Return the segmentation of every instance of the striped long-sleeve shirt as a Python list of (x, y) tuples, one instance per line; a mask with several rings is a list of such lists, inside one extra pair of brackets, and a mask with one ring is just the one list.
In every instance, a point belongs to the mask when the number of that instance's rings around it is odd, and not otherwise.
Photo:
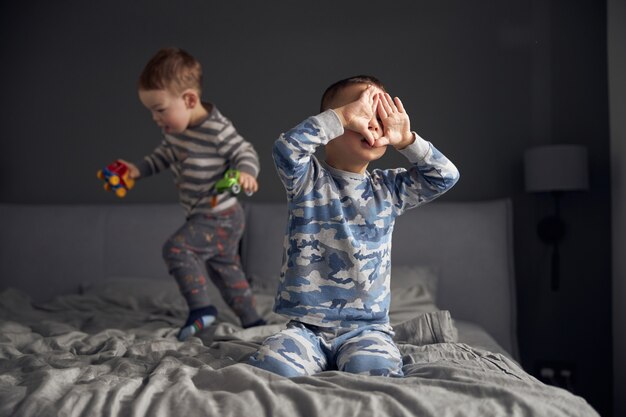
[(390, 296), (391, 239), (396, 217), (406, 211), (436, 198), (452, 187), (460, 177), (457, 168), (429, 142), (415, 134), (416, 141), (399, 152), (407, 158), (411, 168), (366, 171), (362, 174), (341, 171), (317, 160), (313, 154), (316, 149), (344, 133), (343, 127), (334, 111), (329, 110), (307, 120), (280, 136), (273, 147), (273, 155), (278, 174), (287, 191), (289, 207), (288, 230), (285, 238), (283, 264), (274, 310), (288, 317), (313, 325), (325, 327), (357, 327), (364, 324), (387, 324)]
[(211, 204), (213, 190), (217, 181), (222, 178), (227, 169), (232, 168), (257, 177), (260, 169), (258, 156), (253, 146), (238, 133), (230, 120), (221, 114), (215, 105), (209, 105), (211, 110), (206, 120), (199, 125), (188, 129), (179, 134), (165, 134), (161, 144), (150, 154), (136, 164), (140, 172), (142, 178), (156, 174), (168, 168), (172, 171), (175, 183), (178, 189), (180, 202), (186, 211), (188, 216), (194, 214), (221, 211), (235, 204), (237, 199), (228, 192), (217, 195), (217, 203), (213, 208)]

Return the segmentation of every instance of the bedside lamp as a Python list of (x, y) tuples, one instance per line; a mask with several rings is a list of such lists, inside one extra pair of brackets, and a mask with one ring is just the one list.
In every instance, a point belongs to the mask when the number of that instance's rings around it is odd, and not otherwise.
[(549, 192), (553, 195), (555, 211), (553, 215), (546, 217), (539, 222), (537, 228), (538, 235), (543, 242), (552, 245), (551, 272), (551, 289), (554, 291), (558, 290), (560, 277), (559, 266), (559, 244), (565, 235), (565, 225), (561, 218), (560, 211), (560, 197), (562, 192), (584, 190), (588, 189), (588, 172), (587, 151), (585, 147), (577, 145), (550, 145), (531, 148), (524, 153), (525, 188), (527, 192)]

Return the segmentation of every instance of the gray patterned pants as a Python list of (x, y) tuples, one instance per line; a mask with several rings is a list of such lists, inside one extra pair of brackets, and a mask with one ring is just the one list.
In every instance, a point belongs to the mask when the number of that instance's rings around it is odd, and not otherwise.
[(166, 241), (163, 247), (163, 257), (170, 272), (177, 281), (181, 292), (191, 310), (211, 305), (207, 284), (207, 275), (219, 290), (224, 300), (238, 316), (244, 326), (260, 319), (255, 308), (255, 301), (248, 282), (243, 272), (238, 253), (239, 242), (243, 233), (245, 219), (242, 207), (238, 204), (218, 213), (212, 214), (199, 214), (189, 217), (184, 225)]

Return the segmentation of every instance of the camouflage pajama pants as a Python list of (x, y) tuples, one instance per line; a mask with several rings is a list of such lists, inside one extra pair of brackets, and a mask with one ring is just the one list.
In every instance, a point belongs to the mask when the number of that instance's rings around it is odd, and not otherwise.
[(239, 242), (244, 230), (244, 214), (241, 206), (238, 204), (216, 214), (199, 214), (189, 217), (184, 225), (166, 241), (163, 247), (163, 257), (170, 272), (176, 279), (182, 294), (185, 298), (190, 309), (193, 310), (211, 305), (207, 284), (207, 275), (217, 287), (225, 301), (239, 317), (243, 325), (255, 322), (260, 318), (255, 309), (255, 301), (248, 282), (242, 270), (238, 252)]
[(327, 370), (338, 370), (358, 374), (403, 377), (401, 354), (392, 339), (393, 334), (389, 325), (369, 325), (354, 329), (342, 329), (336, 330), (309, 325), (296, 321), (291, 321), (284, 330), (266, 339), (259, 350), (249, 359), (249, 364), (286, 377), (310, 375)]

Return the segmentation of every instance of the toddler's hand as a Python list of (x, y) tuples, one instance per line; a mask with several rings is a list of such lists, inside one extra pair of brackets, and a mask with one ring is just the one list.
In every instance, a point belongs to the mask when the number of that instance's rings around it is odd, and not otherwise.
[(136, 179), (140, 177), (140, 173), (139, 170), (135, 164), (126, 161), (122, 159), (117, 160), (127, 165), (129, 172), (129, 177), (132, 179)]
[(414, 142), (414, 138), (410, 128), (410, 120), (400, 100), (397, 96), (392, 100), (388, 93), (378, 93), (379, 97), (377, 111), (379, 117), (382, 123), (383, 131), (383, 136), (377, 139), (373, 146), (376, 147), (391, 145), (399, 149), (401, 149)]
[(246, 194), (250, 195), (258, 191), (258, 183), (255, 177), (249, 174), (244, 172), (240, 172), (239, 183)]
[(376, 138), (373, 133), (369, 128), (369, 123), (374, 117), (379, 99), (378, 98), (377, 89), (370, 84), (361, 94), (357, 100), (336, 109), (333, 109), (343, 124), (344, 128), (357, 132), (364, 136), (370, 145), (374, 145)]

